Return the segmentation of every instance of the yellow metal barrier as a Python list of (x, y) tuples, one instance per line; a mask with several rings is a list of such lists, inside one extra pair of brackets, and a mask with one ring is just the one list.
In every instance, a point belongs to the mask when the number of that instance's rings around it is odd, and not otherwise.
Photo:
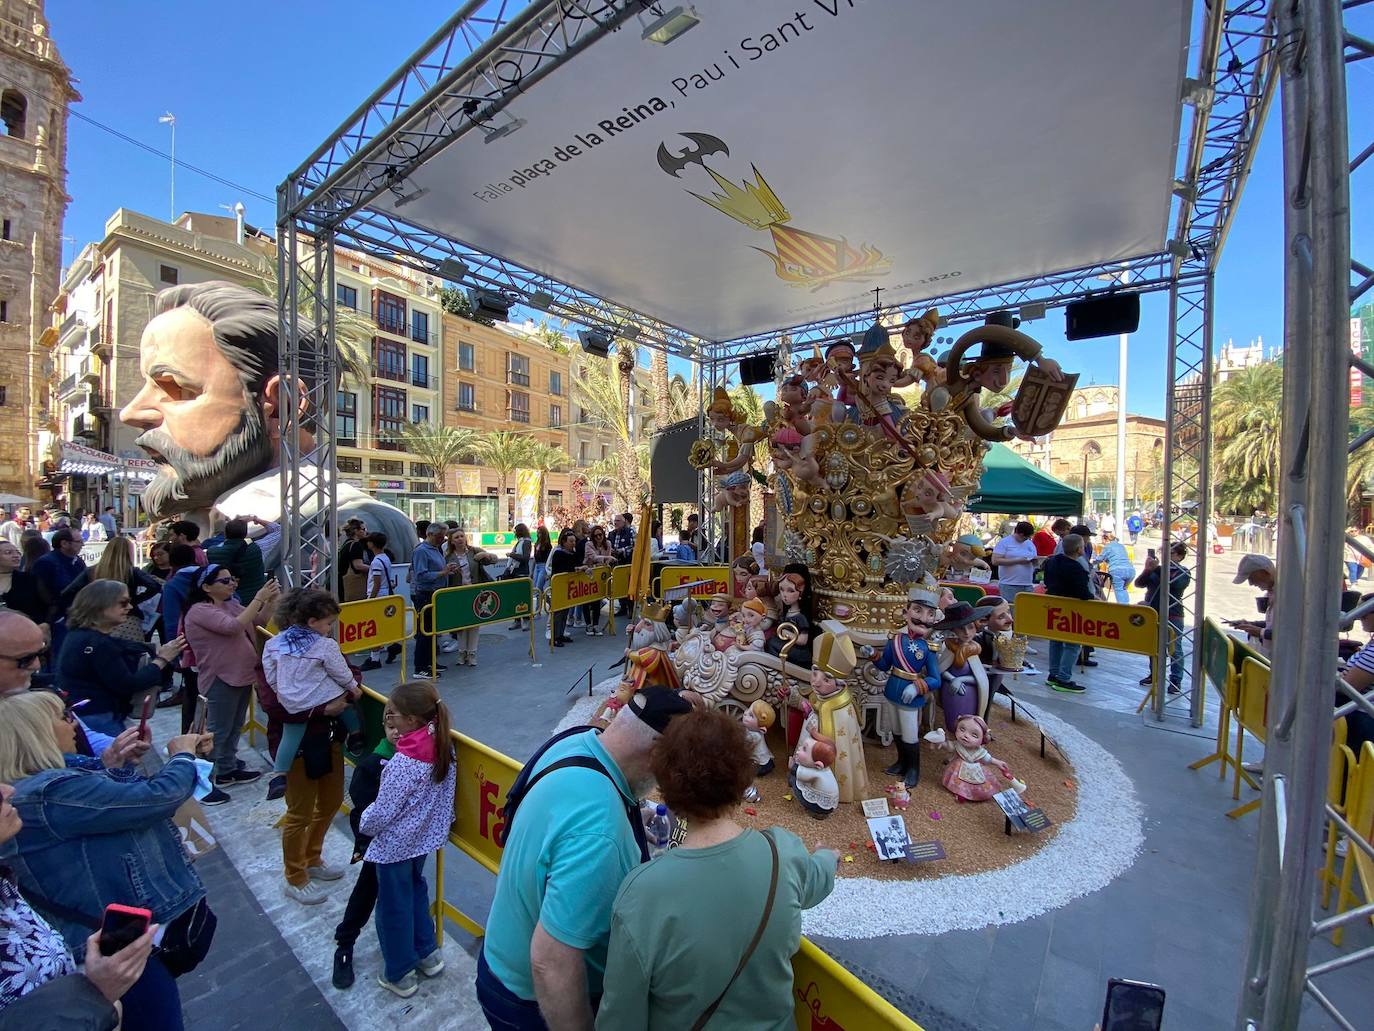
[(1189, 769), (1199, 770), (1214, 761), (1219, 763), (1219, 779), (1225, 779), (1228, 767), (1238, 767), (1229, 749), (1229, 732), (1231, 715), (1237, 702), (1239, 682), (1234, 641), (1215, 620), (1209, 617), (1204, 620), (1201, 639), (1203, 655), (1202, 670), (1206, 679), (1211, 681), (1220, 698), (1220, 709), (1215, 751), (1209, 755), (1190, 764)]
[[(1351, 778), (1347, 801), (1347, 819), (1355, 831), (1366, 841), (1374, 841), (1374, 742), (1366, 742), (1362, 745), (1358, 765)], [(1347, 853), (1343, 862), (1337, 900), (1337, 914), (1345, 912), (1358, 900), (1353, 889), (1354, 876), (1358, 874), (1365, 902), (1374, 901), (1374, 861), (1354, 840), (1347, 842)], [(1338, 946), (1341, 941), (1340, 928), (1332, 939)], [(1374, 916), (1370, 916), (1370, 922), (1374, 924)]]
[[(1351, 796), (1354, 790), (1357, 765), (1353, 751), (1346, 745), (1347, 733), (1347, 721), (1343, 717), (1334, 723), (1328, 778), (1327, 803), (1341, 818), (1348, 818)], [(1329, 908), (1332, 892), (1339, 881), (1336, 871), (1336, 846), (1339, 835), (1337, 823), (1327, 819), (1325, 862), (1319, 875), (1322, 908)], [(1333, 945), (1341, 944), (1341, 928), (1333, 933)]]
[[(1239, 799), (1243, 768), (1243, 741), (1247, 731), (1261, 743), (1265, 742), (1270, 672), (1268, 666), (1252, 658), (1245, 658), (1242, 663), (1238, 701), (1235, 711), (1237, 728), (1234, 755), (1235, 776), (1233, 783), (1233, 800)], [(1258, 808), (1262, 800), (1256, 799), (1227, 812), (1227, 816), (1236, 819)], [(1247, 780), (1253, 787), (1253, 782), (1247, 776)]]

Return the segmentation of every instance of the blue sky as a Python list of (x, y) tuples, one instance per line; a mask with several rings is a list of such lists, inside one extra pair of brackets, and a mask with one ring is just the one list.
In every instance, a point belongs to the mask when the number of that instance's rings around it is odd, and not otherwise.
[[(167, 110), (177, 117), (177, 158), (266, 196), (434, 29), (448, 8), (417, 0), (392, 0), (383, 6), (351, 0), (317, 3), (247, 0), (231, 5), (143, 0), (96, 4), (86, 0), (47, 0), (52, 33), (85, 98), (73, 109), (165, 153), (170, 132), (156, 120)], [(1218, 272), (1214, 335), (1218, 347), (1230, 337), (1242, 344), (1257, 336), (1274, 345), (1282, 339), (1282, 254), (1281, 157), (1276, 103)], [(101, 238), (105, 221), (119, 206), (167, 218), (169, 162), (74, 117), (70, 124), (66, 260), (87, 242)], [(1129, 410), (1162, 417), (1166, 379), (1167, 297), (1156, 293), (1143, 299), (1140, 331), (1131, 339)], [(1063, 342), (1061, 313), (1029, 327), (1066, 369), (1081, 371), (1081, 382), (1116, 383), (1117, 339)], [(242, 199), (250, 222), (270, 229), (275, 221), (275, 204), (179, 168), (176, 177), (176, 209), (212, 211)], [(1374, 60), (1353, 65), (1350, 74), (1352, 153), (1374, 137)], [(1356, 256), (1374, 262), (1374, 212), (1368, 202), (1374, 166), (1371, 160), (1352, 183)], [(1374, 36), (1374, 9), (1351, 12), (1351, 29), (1366, 37)]]

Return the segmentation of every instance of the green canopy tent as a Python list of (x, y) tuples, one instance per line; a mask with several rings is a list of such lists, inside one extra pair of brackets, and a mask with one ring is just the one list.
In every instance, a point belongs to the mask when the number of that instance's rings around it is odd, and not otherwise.
[(966, 510), (972, 513), (1050, 514), (1060, 515), (1084, 511), (1082, 492), (1045, 473), (1003, 444), (994, 443), (984, 457), (984, 470), (976, 493), (970, 496)]

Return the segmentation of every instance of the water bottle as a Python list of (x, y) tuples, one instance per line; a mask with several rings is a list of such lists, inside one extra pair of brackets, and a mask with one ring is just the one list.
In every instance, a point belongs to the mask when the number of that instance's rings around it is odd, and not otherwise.
[(649, 823), (646, 831), (651, 857), (657, 856), (668, 850), (670, 837), (670, 822), (666, 805), (660, 803), (656, 807), (655, 812)]

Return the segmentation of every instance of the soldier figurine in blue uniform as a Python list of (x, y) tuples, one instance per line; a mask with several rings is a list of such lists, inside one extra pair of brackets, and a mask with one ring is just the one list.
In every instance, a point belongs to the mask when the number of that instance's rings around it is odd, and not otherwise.
[(926, 639), (930, 627), (940, 619), (938, 586), (929, 577), (910, 590), (904, 613), (905, 627), (890, 639), (880, 657), (873, 662), (876, 668), (888, 674), (884, 695), (893, 706), (897, 716), (895, 739), (898, 757), (896, 763), (885, 770), (885, 774), (902, 776), (907, 788), (916, 786), (919, 779), (920, 717), (930, 692), (937, 690), (941, 683), (937, 659)]

